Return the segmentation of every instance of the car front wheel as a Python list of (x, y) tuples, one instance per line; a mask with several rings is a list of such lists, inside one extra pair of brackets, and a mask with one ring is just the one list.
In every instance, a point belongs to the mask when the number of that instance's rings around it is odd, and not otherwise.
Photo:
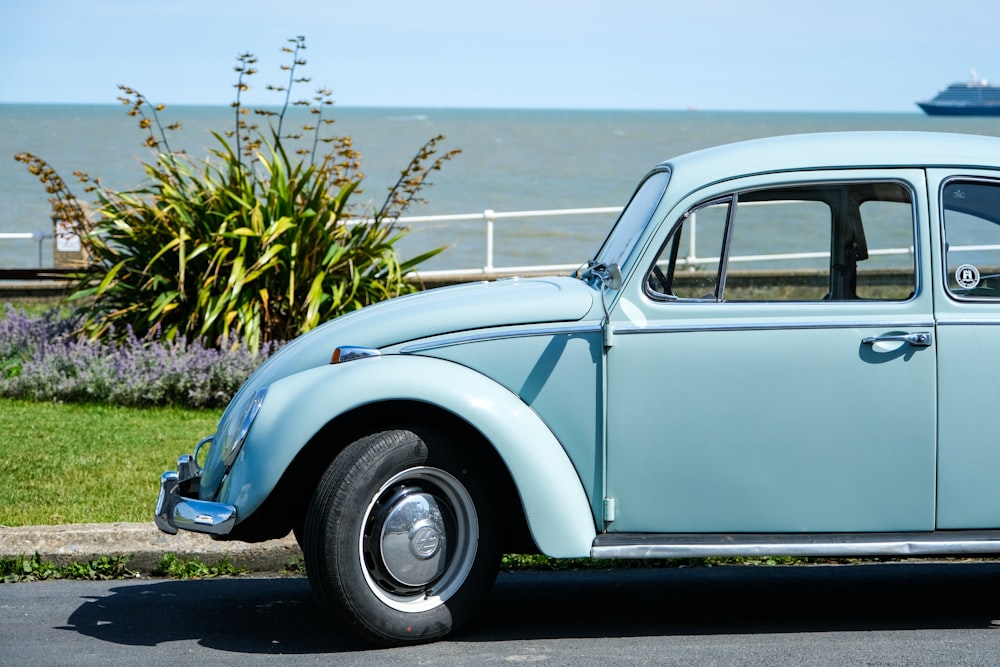
[(396, 645), (429, 641), (448, 635), (473, 613), (492, 585), (498, 570), (500, 552), (496, 521), (492, 515), (489, 477), (470, 449), (430, 431), (391, 430), (374, 434), (354, 442), (335, 458), (322, 477), (310, 503), (306, 519), (303, 550), (310, 583), (321, 606), (363, 638), (378, 645)]

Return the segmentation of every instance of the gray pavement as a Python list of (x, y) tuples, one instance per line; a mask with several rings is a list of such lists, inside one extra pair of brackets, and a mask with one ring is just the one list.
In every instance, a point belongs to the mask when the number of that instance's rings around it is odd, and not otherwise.
[(151, 520), (146, 523), (79, 524), (12, 527), (0, 526), (0, 558), (40, 555), (42, 560), (60, 565), (72, 562), (84, 562), (102, 557), (131, 556), (127, 567), (135, 573), (150, 574), (166, 554), (173, 554), (182, 559), (197, 559), (211, 566), (224, 558), (234, 565), (254, 573), (279, 572), (295, 561), (301, 561), (302, 554), (293, 536), (256, 544), (213, 540), (210, 536), (181, 530), (176, 536), (160, 532)]

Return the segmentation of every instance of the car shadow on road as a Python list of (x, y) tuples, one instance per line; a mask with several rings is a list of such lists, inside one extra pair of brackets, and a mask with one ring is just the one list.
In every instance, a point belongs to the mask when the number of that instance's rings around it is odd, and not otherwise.
[(154, 646), (173, 641), (194, 640), (200, 645), (220, 650), (246, 653), (299, 654), (350, 651), (366, 648), (346, 631), (330, 623), (312, 596), (307, 579), (303, 577), (279, 578), (260, 578), (240, 577), (199, 580), (147, 580), (143, 583), (126, 581), (112, 589), (109, 595), (89, 599), (74, 611), (63, 628), (112, 643), (136, 646)]
[(766, 566), (727, 566), (613, 571), (533, 572), (502, 576), (483, 611), (462, 635), (465, 640), (508, 640), (520, 638), (601, 637), (777, 633), (944, 628), (990, 628), (1000, 622), (1000, 562), (935, 562), (909, 561), (877, 564)]
[[(503, 573), (477, 616), (452, 638), (465, 642), (494, 642), (534, 639), (733, 634), (1000, 627), (1000, 562), (945, 563), (912, 561), (886, 564), (752, 567), (746, 566)], [(63, 628), (120, 645), (150, 646), (177, 640), (193, 640), (204, 646), (226, 651), (293, 654), (350, 652), (370, 649), (325, 618), (311, 594), (306, 578), (235, 578), (194, 581), (162, 580), (124, 583), (111, 589), (112, 594), (87, 600), (74, 611)]]

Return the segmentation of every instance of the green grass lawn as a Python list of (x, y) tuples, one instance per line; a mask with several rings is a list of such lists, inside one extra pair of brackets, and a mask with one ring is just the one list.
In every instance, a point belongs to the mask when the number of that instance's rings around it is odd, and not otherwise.
[(177, 455), (191, 452), (200, 439), (214, 432), (221, 411), (170, 409), (138, 409), (96, 405), (58, 404), (0, 399), (0, 525), (8, 526), (152, 520), (160, 475), (164, 470), (175, 469)]

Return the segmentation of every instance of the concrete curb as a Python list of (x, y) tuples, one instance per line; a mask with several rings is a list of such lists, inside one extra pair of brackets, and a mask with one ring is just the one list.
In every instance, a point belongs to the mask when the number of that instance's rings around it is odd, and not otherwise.
[(256, 544), (218, 541), (207, 535), (183, 531), (175, 535), (168, 535), (158, 530), (153, 522), (145, 523), (79, 524), (40, 526), (0, 527), (0, 558), (30, 557), (37, 553), (43, 561), (61, 565), (73, 562), (85, 562), (105, 557), (131, 556), (127, 568), (137, 573), (150, 574), (166, 554), (173, 554), (182, 559), (197, 559), (211, 566), (223, 559), (251, 573), (275, 573), (287, 568), (289, 564), (302, 559), (302, 554), (293, 536)]

